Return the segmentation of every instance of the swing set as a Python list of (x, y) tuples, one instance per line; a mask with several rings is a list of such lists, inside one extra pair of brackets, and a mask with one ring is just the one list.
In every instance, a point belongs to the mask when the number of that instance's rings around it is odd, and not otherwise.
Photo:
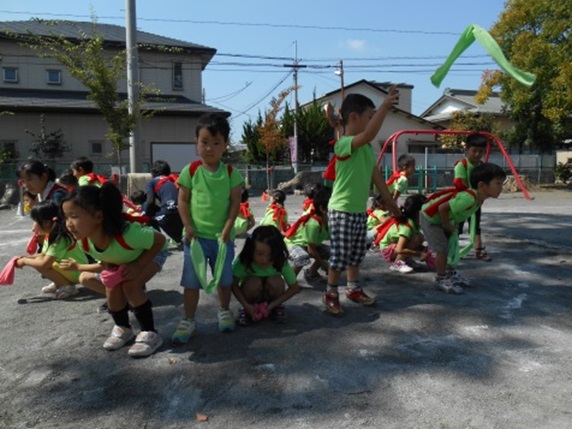
[[(398, 170), (397, 163), (397, 147), (398, 139), (404, 135), (432, 135), (436, 136), (443, 135), (468, 135), (476, 133), (472, 131), (444, 130), (400, 130), (389, 137), (383, 145), (377, 160), (377, 164), (379, 165), (389, 144), (392, 143), (392, 164), (394, 172)], [(487, 138), (487, 145), (484, 160), (487, 163), (490, 155), (492, 143), (495, 143), (503, 155), (516, 181), (524, 196), (528, 200), (532, 200), (516, 169), (510, 157), (500, 139), (496, 136), (488, 132), (480, 131), (479, 133)]]

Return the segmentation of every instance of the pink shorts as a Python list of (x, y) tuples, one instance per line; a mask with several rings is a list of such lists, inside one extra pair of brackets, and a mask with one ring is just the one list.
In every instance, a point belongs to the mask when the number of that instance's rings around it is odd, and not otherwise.
[(392, 262), (394, 259), (394, 254), (397, 243), (393, 243), (383, 248), (380, 252), (383, 259), (388, 262)]

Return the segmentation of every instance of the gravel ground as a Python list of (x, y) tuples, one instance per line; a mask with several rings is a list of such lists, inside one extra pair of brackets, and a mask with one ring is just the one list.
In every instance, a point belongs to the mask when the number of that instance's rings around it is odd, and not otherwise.
[[(160, 351), (147, 359), (131, 359), (125, 349), (110, 353), (100, 347), (113, 326), (110, 317), (95, 310), (104, 300), (82, 289), (79, 295), (63, 302), (44, 297), (39, 289), (46, 283), (30, 268), (17, 272), (15, 285), (0, 288), (0, 428), (319, 428), (572, 428), (572, 308), (571, 289), (572, 233), (572, 193), (565, 191), (534, 192), (532, 201), (525, 200), (521, 194), (504, 194), (497, 200), (486, 202), (483, 211), (483, 237), (494, 260), (488, 264), (467, 256), (458, 269), (476, 285), (461, 296), (446, 295), (431, 287), (433, 275), (427, 272), (404, 275), (391, 272), (376, 252), (367, 255), (362, 272), (367, 291), (378, 297), (378, 306), (368, 309), (345, 301), (346, 315), (341, 319), (326, 315), (320, 300), (324, 285), (308, 285), (301, 279), (302, 292), (288, 302), (288, 323), (279, 326), (269, 321), (221, 335), (216, 329), (216, 297), (203, 294), (198, 311), (199, 334), (184, 346), (172, 346), (168, 340), (183, 312), (179, 282), (183, 254), (173, 249), (163, 271), (148, 284), (158, 329), (166, 341)], [(29, 235), (31, 220), (16, 216), (15, 211), (1, 211), (0, 216), (0, 262), (3, 266), (12, 255), (21, 254)], [(292, 220), (300, 214), (301, 196), (288, 196), (287, 205)], [(258, 220), (265, 209), (259, 198), (250, 199)]]

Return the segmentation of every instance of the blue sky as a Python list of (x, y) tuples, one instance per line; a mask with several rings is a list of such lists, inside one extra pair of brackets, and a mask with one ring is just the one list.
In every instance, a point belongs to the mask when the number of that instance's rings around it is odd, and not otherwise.
[[(453, 67), (439, 88), (433, 87), (429, 78), (450, 52), (463, 30), (470, 24), (477, 24), (487, 29), (496, 22), (504, 7), (502, 0), (469, 1), (465, 0), (405, 0), (401, 1), (363, 0), (358, 2), (331, 0), (291, 0), (286, 2), (251, 0), (234, 1), (210, 0), (179, 0), (159, 1), (141, 0), (137, 3), (137, 27), (141, 30), (215, 48), (218, 52), (202, 75), (207, 104), (231, 111), (232, 141), (239, 141), (243, 123), (268, 107), (271, 98), (294, 82), (285, 64), (292, 64), (297, 53), (299, 64), (310, 66), (300, 70), (298, 77), (300, 103), (311, 101), (313, 92), (320, 96), (340, 87), (340, 77), (334, 73), (340, 58), (344, 63), (344, 80), (346, 85), (362, 79), (399, 82), (413, 85), (413, 114), (420, 114), (442, 95), (444, 88), (477, 89), (483, 70), (497, 68), (477, 42), (468, 49)], [(118, 0), (81, 1), (57, 0), (50, 1), (28, 0), (24, 2), (4, 2), (0, 7), (0, 21), (28, 20), (32, 17), (88, 21), (93, 13), (101, 23), (125, 25), (125, 2)]]

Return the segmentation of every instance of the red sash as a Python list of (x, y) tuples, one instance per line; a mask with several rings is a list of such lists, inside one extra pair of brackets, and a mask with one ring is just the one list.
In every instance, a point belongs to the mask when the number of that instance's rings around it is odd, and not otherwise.
[(387, 220), (382, 224), (375, 228), (377, 233), (374, 243), (375, 246), (378, 246), (381, 241), (385, 236), (389, 230), (393, 225), (397, 225), (401, 224), (412, 228), (412, 227), (408, 221), (403, 221), (395, 217), (391, 217), (391, 218)]
[(318, 222), (321, 229), (323, 226), (322, 218), (316, 215), (315, 211), (312, 209), (310, 212), (300, 217), (285, 233), (285, 237), (288, 238), (292, 237), (296, 232), (300, 226), (305, 226), (308, 221), (313, 218)]
[(178, 189), (177, 181), (178, 179), (178, 175), (174, 174), (172, 174), (168, 176), (163, 176), (157, 183), (154, 188), (154, 193), (158, 193), (160, 189), (165, 183), (169, 181), (175, 184), (175, 185)]

